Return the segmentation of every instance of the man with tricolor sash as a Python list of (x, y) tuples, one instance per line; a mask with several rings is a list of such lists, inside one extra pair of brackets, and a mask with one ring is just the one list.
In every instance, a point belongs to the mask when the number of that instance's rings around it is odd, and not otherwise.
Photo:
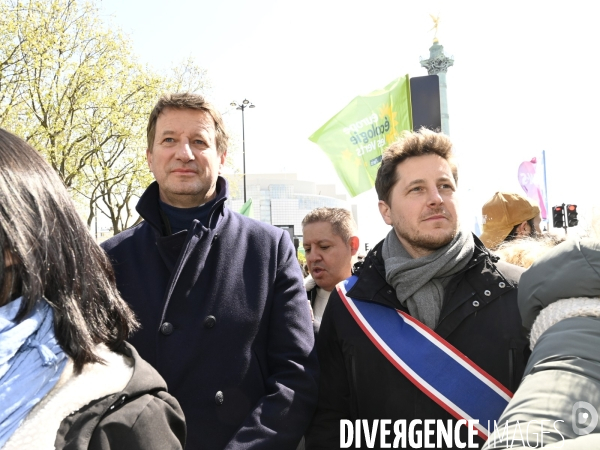
[(307, 438), (307, 449), (358, 448), (480, 448), (520, 382), (529, 353), (517, 304), (517, 288), (522, 269), (500, 261), (490, 253), (476, 236), (460, 228), (457, 212), (457, 168), (453, 158), (451, 142), (447, 136), (422, 129), (417, 133), (408, 133), (385, 151), (376, 179), (380, 213), (392, 230), (366, 257), (362, 266), (352, 277), (337, 285), (330, 298), (323, 317), (317, 347), (321, 370), (319, 401)]

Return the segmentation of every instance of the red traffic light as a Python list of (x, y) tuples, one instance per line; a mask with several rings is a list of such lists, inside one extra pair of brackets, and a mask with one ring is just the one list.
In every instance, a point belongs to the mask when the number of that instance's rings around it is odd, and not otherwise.
[(553, 227), (556, 228), (564, 228), (564, 214), (563, 207), (562, 205), (560, 206), (556, 206), (552, 207), (552, 213)]
[(578, 226), (578, 220), (577, 205), (572, 204), (568, 204), (567, 207), (567, 223), (568, 227)]

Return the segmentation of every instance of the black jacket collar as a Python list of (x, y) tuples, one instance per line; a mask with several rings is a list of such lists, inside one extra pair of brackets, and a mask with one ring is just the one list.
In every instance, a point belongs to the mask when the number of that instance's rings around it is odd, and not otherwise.
[[(159, 197), (159, 184), (155, 181), (148, 186), (148, 187), (140, 198), (136, 208), (141, 217), (163, 236), (167, 234), (165, 228), (158, 201)], [(223, 212), (224, 204), (228, 196), (228, 184), (225, 178), (218, 176), (216, 186), (216, 200), (209, 214), (209, 224), (212, 228), (216, 222), (216, 218)]]
[[(408, 311), (397, 299), (395, 291), (386, 281), (385, 268), (384, 262), (381, 252), (384, 240), (382, 240), (372, 249), (363, 261), (361, 266), (356, 269), (355, 274), (358, 279), (348, 294), (352, 298), (379, 303), (397, 309)], [(485, 272), (490, 270), (497, 272), (493, 263), (499, 259), (490, 253), (477, 236), (473, 235), (475, 243), (475, 249), (472, 258), (464, 269), (459, 273), (455, 275), (454, 279), (462, 278), (463, 274), (471, 269), (487, 260), (489, 264), (485, 264), (481, 271)], [(480, 289), (485, 292), (488, 286), (487, 277), (483, 277), (478, 284)], [(504, 280), (506, 284), (510, 284), (508, 281)], [(494, 298), (497, 296), (485, 296)], [(454, 285), (451, 281), (450, 286)]]

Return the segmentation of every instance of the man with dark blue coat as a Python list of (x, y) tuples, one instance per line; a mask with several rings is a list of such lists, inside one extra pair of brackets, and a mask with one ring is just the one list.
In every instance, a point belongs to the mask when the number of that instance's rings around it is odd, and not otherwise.
[(157, 369), (184, 410), (188, 429), (187, 449), (294, 449), (308, 425), (316, 405), (317, 391), (317, 366), (310, 312), (300, 270), (289, 235), (279, 229), (233, 212), (224, 206), (227, 196), (227, 181), (218, 175), (226, 159), (227, 137), (220, 114), (199, 95), (171, 94), (161, 98), (150, 115), (147, 133), (148, 140), (147, 161), (156, 181), (149, 186), (138, 203), (137, 210), (145, 221), (102, 244), (113, 263), (120, 292), (136, 313), (143, 327), (130, 339), (141, 355)]

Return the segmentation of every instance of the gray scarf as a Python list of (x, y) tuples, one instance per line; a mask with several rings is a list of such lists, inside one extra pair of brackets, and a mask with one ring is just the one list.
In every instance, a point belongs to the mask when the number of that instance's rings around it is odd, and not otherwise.
[(411, 315), (433, 329), (437, 326), (444, 298), (444, 290), (453, 275), (457, 274), (467, 265), (473, 254), (475, 246), (472, 233), (459, 230), (453, 240), (448, 244), (436, 250), (429, 255), (415, 259), (411, 257), (402, 245), (393, 228), (384, 240), (382, 251), (386, 274), (386, 281), (395, 288), (397, 297), (403, 306), (407, 307)]

